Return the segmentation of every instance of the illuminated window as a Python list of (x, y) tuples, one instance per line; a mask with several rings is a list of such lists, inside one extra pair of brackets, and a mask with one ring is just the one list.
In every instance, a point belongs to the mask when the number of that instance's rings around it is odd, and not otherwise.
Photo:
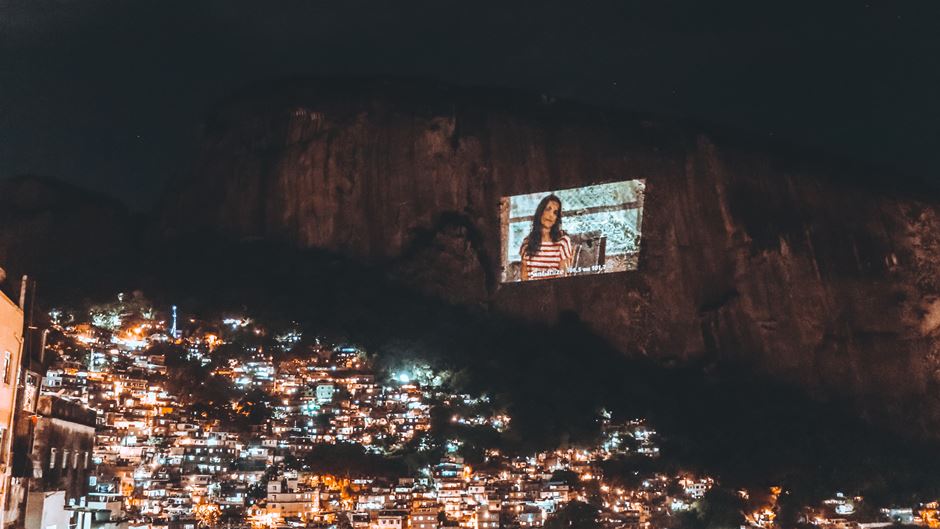
[(62, 469), (67, 471), (68, 467), (68, 460), (70, 451), (66, 448), (63, 452), (62, 463)]
[(49, 468), (53, 470), (56, 466), (57, 450), (56, 448), (51, 448), (50, 451)]

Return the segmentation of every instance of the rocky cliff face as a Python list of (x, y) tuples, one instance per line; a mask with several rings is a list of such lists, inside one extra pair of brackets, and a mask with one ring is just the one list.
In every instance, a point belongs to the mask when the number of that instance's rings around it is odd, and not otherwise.
[[(208, 229), (237, 238), (261, 238), (326, 249), (367, 260), (386, 262), (395, 276), (429, 294), (535, 320), (550, 321), (569, 310), (626, 354), (683, 362), (700, 360), (739, 363), (804, 388), (818, 397), (843, 400), (874, 421), (934, 438), (940, 431), (940, 206), (889, 191), (850, 167), (747, 146), (745, 142), (627, 116), (552, 102), (546, 98), (397, 83), (307, 83), (294, 84), (229, 103), (212, 118), (198, 167), (164, 205), (161, 223), (166, 234)], [(500, 246), (499, 199), (504, 196), (636, 178), (647, 179), (642, 246), (638, 271), (522, 284), (498, 284)]]

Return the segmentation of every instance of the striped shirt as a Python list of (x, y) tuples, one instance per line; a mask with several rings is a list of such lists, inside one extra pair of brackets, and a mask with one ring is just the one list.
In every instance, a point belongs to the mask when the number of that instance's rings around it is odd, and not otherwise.
[(528, 270), (529, 279), (537, 279), (553, 277), (563, 275), (564, 270), (567, 266), (572, 254), (572, 244), (570, 238), (564, 234), (558, 242), (542, 242), (539, 251), (533, 255), (528, 255), (527, 240), (522, 243), (519, 254)]

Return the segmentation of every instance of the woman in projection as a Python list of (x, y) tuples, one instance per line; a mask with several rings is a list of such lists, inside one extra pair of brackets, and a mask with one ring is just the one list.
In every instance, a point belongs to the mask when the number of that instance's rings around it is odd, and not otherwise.
[(520, 249), (521, 265), (521, 277), (523, 281), (564, 276), (571, 264), (572, 254), (572, 242), (562, 229), (562, 205), (560, 199), (552, 193), (541, 200), (534, 214), (532, 229), (530, 233), (523, 242)]

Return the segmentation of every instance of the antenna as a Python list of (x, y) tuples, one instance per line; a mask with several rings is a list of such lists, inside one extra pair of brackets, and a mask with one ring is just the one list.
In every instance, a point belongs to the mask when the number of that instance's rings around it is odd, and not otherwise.
[(177, 319), (177, 310), (178, 310), (176, 305), (172, 305), (171, 311), (172, 315), (172, 324), (170, 333), (173, 338), (178, 338)]

